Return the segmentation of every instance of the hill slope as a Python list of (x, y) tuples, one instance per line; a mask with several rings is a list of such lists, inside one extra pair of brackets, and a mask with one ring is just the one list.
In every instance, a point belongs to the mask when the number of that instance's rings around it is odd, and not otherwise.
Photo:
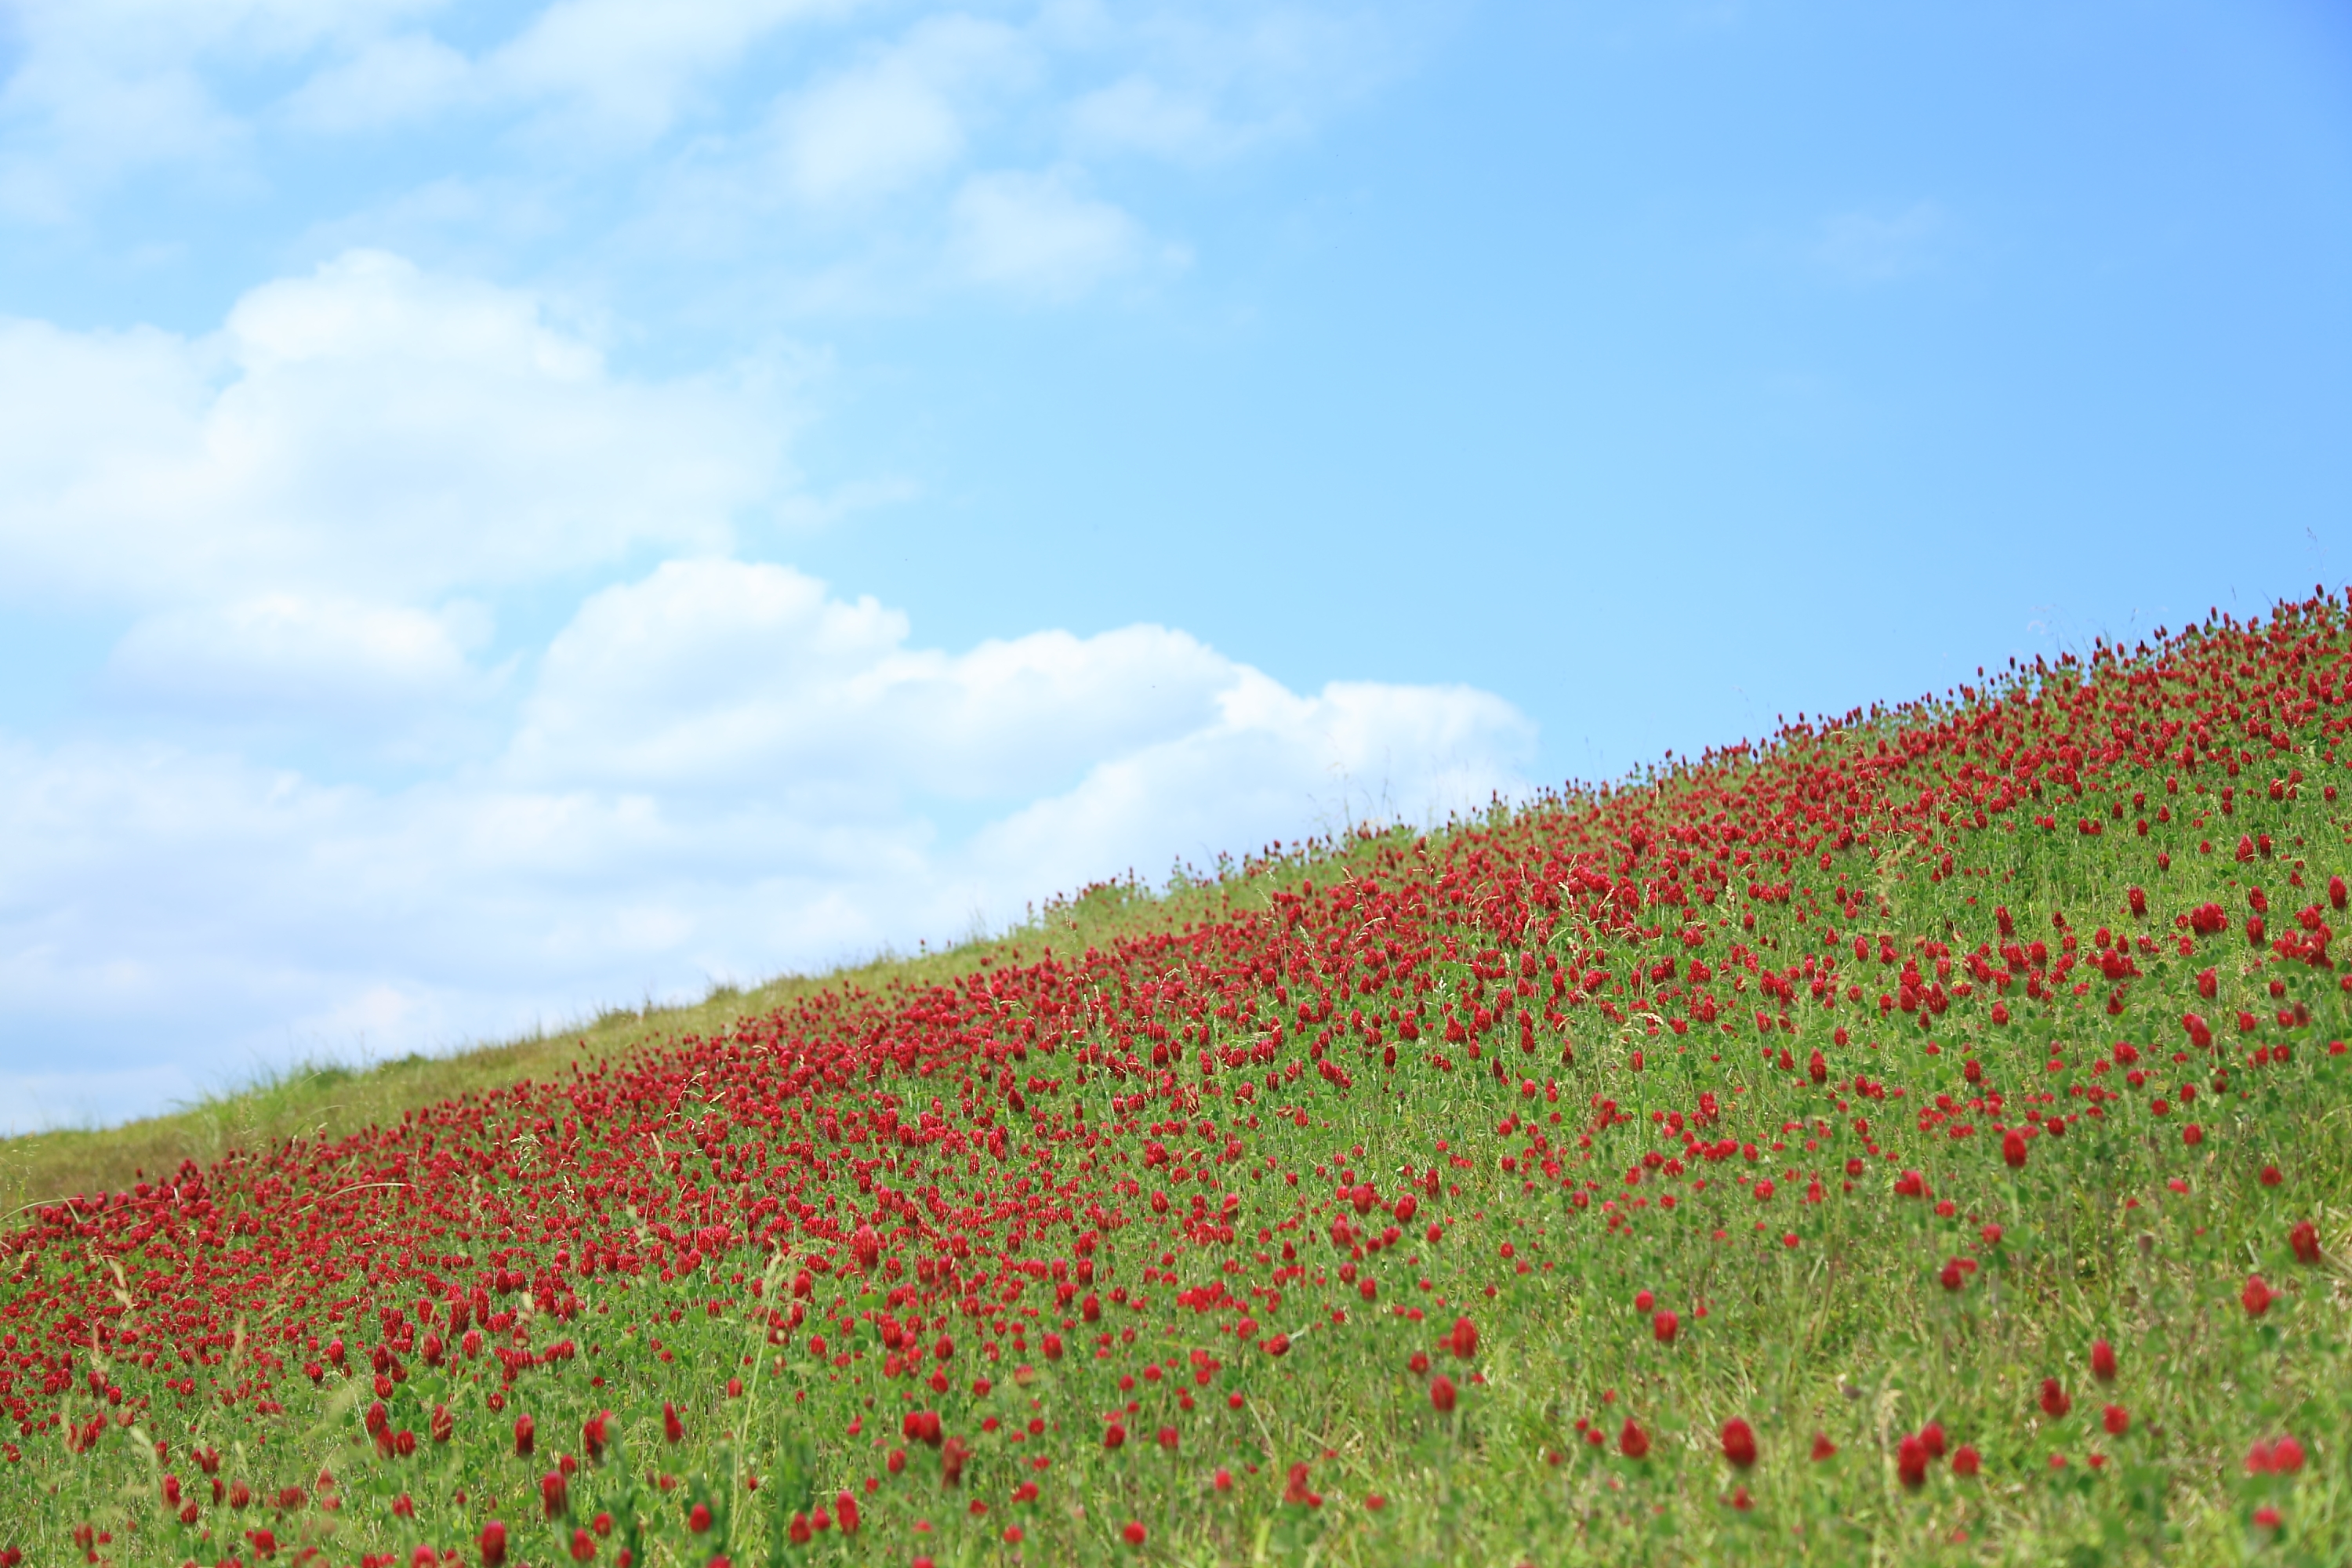
[(2352, 635), (2341, 606), (2318, 601), (1885, 712), (1854, 713), (1595, 794), (1563, 795), (1438, 837), (1353, 842), (1342, 866), (1245, 866), (1192, 919), (1081, 947), (1013, 943), (931, 986), (829, 984), (711, 1034), (432, 1105), (351, 1135), (294, 1140), (35, 1215), (5, 1242), (0, 1511), (31, 1556), (162, 1563), (319, 1552), (326, 1562), (909, 1562), (2342, 1561), (2352, 1545), (2346, 1428), (2347, 987), (2330, 949), (2347, 901), (2337, 744), (2352, 709)]

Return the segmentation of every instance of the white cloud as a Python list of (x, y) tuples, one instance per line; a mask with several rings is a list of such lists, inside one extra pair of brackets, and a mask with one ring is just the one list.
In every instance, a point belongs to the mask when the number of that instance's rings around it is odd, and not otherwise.
[(41, 70), (25, 67), (0, 90), (0, 212), (20, 220), (61, 225), (79, 212), (92, 185), (144, 167), (222, 162), (246, 145), (245, 126), (216, 105), (194, 72), (169, 68), (121, 77), (75, 68), (79, 62), (43, 61)]
[(882, 68), (840, 78), (816, 88), (791, 106), (782, 120), (781, 160), (789, 187), (804, 201), (824, 204), (882, 195), (951, 165), (963, 152), (964, 136), (958, 114), (947, 95), (912, 71)]
[(954, 165), (965, 152), (967, 118), (979, 100), (1028, 80), (1034, 72), (1031, 48), (1017, 32), (1002, 25), (961, 16), (942, 16), (918, 25), (901, 39), (856, 66), (826, 79), (780, 104), (775, 131), (779, 160), (787, 185), (803, 201), (824, 205), (882, 196)]
[[(1183, 248), (1157, 242), (1108, 179), (1134, 154), (1198, 165), (1307, 132), (1400, 69), (1424, 3), (1375, 9), (1323, 5), (1049, 5), (1004, 19), (950, 9), (863, 15), (863, 0), (539, 0), (502, 12), (466, 0), (25, 0), (18, 60), (0, 90), (0, 215), (70, 228), (148, 193), (122, 182), (161, 169), (235, 195), (281, 251), (347, 245), (401, 247), (488, 272), (551, 255), (587, 289), (719, 281), (714, 294), (808, 313), (897, 310), (961, 295), (956, 281), (1066, 303), (1114, 276), (1184, 265)], [(324, 149), (345, 163), (322, 172), (319, 142), (385, 132), (400, 136)]]
[(740, 516), (775, 492), (782, 474), (782, 411), (742, 387), (702, 377), (649, 384), (613, 375), (592, 343), (552, 325), (531, 295), (426, 273), (390, 255), (353, 251), (306, 278), (269, 283), (246, 295), (215, 336), (195, 342), (152, 331), (77, 334), (36, 322), (0, 321), (0, 580), (14, 588), (168, 603), (289, 589), (406, 601), (462, 586), (515, 583), (617, 560), (637, 546), (725, 549)]
[(234, 162), (250, 140), (244, 118), (222, 103), (206, 79), (215, 69), (281, 65), (322, 48), (352, 48), (403, 17), (434, 7), (435, 0), (20, 0), (5, 12), (17, 64), (0, 92), (0, 209), (39, 221), (63, 221), (116, 176), (142, 168)]
[(1151, 261), (1180, 267), (1187, 258), (1178, 247), (1154, 248), (1141, 226), (1118, 205), (1079, 194), (1067, 175), (1008, 171), (974, 175), (964, 183), (951, 205), (950, 255), (959, 272), (974, 282), (1032, 296), (1066, 299)]
[(1140, 152), (1169, 159), (1192, 160), (1218, 155), (1234, 149), (1247, 138), (1239, 129), (1224, 122), (1206, 95), (1174, 90), (1142, 75), (1131, 75), (1076, 98), (1069, 109), (1070, 128), (1082, 147), (1099, 152)]
[(240, 713), (283, 711), (311, 717), (381, 720), (384, 711), (466, 700), (490, 683), (469, 668), (468, 655), (488, 640), (489, 612), (478, 605), (458, 603), (438, 613), (348, 600), (276, 593), (233, 602), (164, 611), (139, 621), (114, 648), (108, 669), (113, 684), (144, 700), (201, 709), (220, 705)]
[(1096, 156), (1136, 153), (1192, 164), (1226, 158), (1271, 140), (1299, 136), (1396, 74), (1412, 50), (1410, 39), (1430, 28), (1429, 8), (1407, 5), (1371, 11), (1256, 4), (1168, 7), (1074, 29), (1073, 45), (1125, 56), (1131, 63), (1121, 76), (1073, 98), (1063, 112), (1076, 151)]
[(906, 617), (867, 597), (850, 604), (827, 596), (821, 584), (787, 567), (715, 561), (668, 563), (647, 579), (593, 595), (547, 651), (538, 689), (527, 701), (509, 762), (518, 776), (696, 792), (757, 787), (781, 800), (825, 801), (832, 811), (861, 812), (908, 793), (980, 799), (1026, 795), (1059, 786), (1098, 758), (1200, 727), (1214, 716), (1217, 693), (1235, 679), (1234, 666), (1184, 634), (1139, 626), (1081, 639), (1059, 630), (982, 644), (962, 656), (908, 648)]
[[(711, 977), (751, 978), (965, 931), (974, 911), (1001, 924), (1034, 900), (1132, 866), (1150, 870), (1382, 811), (1416, 818), (1519, 789), (1533, 730), (1507, 702), (1474, 689), (1339, 683), (1302, 695), (1176, 631), (1137, 626), (1086, 638), (1051, 630), (953, 652), (911, 647), (906, 617), (869, 599), (845, 602), (789, 568), (710, 560), (676, 563), (591, 598), (548, 648), (506, 757), (391, 789), (352, 788), (184, 747), (0, 742), (0, 979), (12, 1003), (0, 1026), (0, 1071), (24, 1071), (39, 1042), (67, 1029), (91, 1042), (91, 1071), (131, 1071), (167, 1022), (176, 1059), (197, 1077), (318, 1051), (399, 1051), (510, 1032), (609, 1003), (698, 992)], [(451, 657), (419, 621), (380, 614), (349, 638), (373, 665), (448, 676)], [(318, 609), (247, 606), (200, 624), (259, 639), (318, 637)], [(940, 826), (978, 795), (986, 819), (970, 833)]]
[(1128, 864), (1150, 868), (1179, 854), (1204, 866), (1223, 850), (1297, 833), (1302, 823), (1333, 829), (1368, 819), (1426, 820), (1448, 811), (1481, 807), (1496, 793), (1513, 794), (1524, 784), (1517, 770), (1534, 752), (1535, 727), (1501, 698), (1473, 689), (1337, 682), (1312, 698), (1295, 694), (1255, 670), (1233, 666), (1212, 722), (1099, 763), (1076, 789), (1035, 803), (985, 828), (971, 846), (971, 861), (998, 877), (1023, 875), (1068, 888), (1104, 875), (1104, 851), (1128, 848)]
[(1951, 229), (1947, 214), (1934, 202), (1921, 201), (1899, 211), (1883, 215), (1861, 212), (1836, 215), (1822, 221), (1811, 254), (1816, 263), (1838, 276), (1854, 282), (1885, 282), (1932, 268)]
[(118, 176), (147, 167), (242, 168), (266, 111), (252, 100), (251, 79), (293, 69), (308, 73), (280, 105), (283, 127), (299, 134), (408, 125), (455, 108), (494, 108), (535, 118), (538, 147), (569, 153), (648, 142), (663, 135), (762, 39), (791, 24), (847, 13), (857, 0), (557, 0), (541, 9), (507, 42), (471, 58), (415, 26), (433, 13), (457, 8), (446, 0), (21, 0), (6, 11), (18, 63), (0, 98), (0, 209), (53, 223), (69, 217)]
[(483, 69), (501, 97), (575, 103), (581, 112), (566, 120), (568, 126), (591, 129), (600, 137), (646, 141), (667, 132), (704, 80), (733, 65), (760, 37), (790, 23), (848, 10), (851, 0), (558, 0), (538, 15), (524, 31), (484, 60)]
[(285, 101), (286, 113), (298, 126), (332, 132), (364, 131), (420, 121), (449, 109), (473, 96), (472, 65), (464, 55), (426, 34), (407, 34), (373, 40), (353, 56), (314, 74)]

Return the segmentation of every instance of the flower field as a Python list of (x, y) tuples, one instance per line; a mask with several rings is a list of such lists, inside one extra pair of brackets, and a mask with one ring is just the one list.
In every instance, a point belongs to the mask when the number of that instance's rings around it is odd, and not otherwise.
[(426, 1106), (359, 1136), (285, 1142), (14, 1216), (0, 1236), (0, 1563), (399, 1565), (1141, 1563), (2303, 1563), (2351, 1561), (2352, 972), (2334, 952), (2352, 871), (2352, 618), (2318, 597), (2248, 626), (2221, 618), (2146, 647), (2002, 673), (1935, 700), (1786, 725), (1773, 738), (1421, 836), (1375, 832), (1247, 861), (1220, 879), (1221, 913), (1098, 948), (1056, 940), (1066, 905), (977, 956), (954, 984), (850, 986), (562, 1077)]

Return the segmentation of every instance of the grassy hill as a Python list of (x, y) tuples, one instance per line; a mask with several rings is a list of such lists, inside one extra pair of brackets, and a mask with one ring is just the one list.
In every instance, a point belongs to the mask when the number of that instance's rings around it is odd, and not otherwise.
[(1280, 865), (1285, 874), (1322, 865), (1341, 869), (1364, 850), (1361, 835), (1347, 842), (1312, 844), (1213, 879), (1181, 868), (1164, 890), (1130, 879), (1105, 882), (1049, 902), (1043, 912), (1003, 937), (978, 938), (912, 957), (889, 952), (816, 976), (788, 974), (749, 987), (719, 984), (698, 1004), (607, 1009), (580, 1025), (436, 1056), (415, 1053), (377, 1063), (313, 1062), (260, 1077), (166, 1114), (110, 1127), (70, 1127), (0, 1140), (0, 1218), (12, 1218), (31, 1206), (128, 1188), (150, 1171), (170, 1171), (188, 1161), (207, 1166), (233, 1152), (253, 1152), (293, 1139), (338, 1138), (384, 1123), (415, 1108), (639, 1052), (728, 1029), (835, 986), (905, 994), (955, 981), (1020, 949), (1037, 953), (1082, 952), (1087, 946), (1224, 916)]
[(12, 1146), (12, 1180), (37, 1203), (0, 1239), (0, 1545), (30, 1562), (654, 1563), (2339, 1563), (2352, 1556), (2347, 1279), (2351, 982), (2333, 948), (2352, 869), (2338, 743), (2352, 718), (2352, 635), (2341, 605), (2320, 601), (1862, 713), (1431, 835), (1368, 835), (1144, 897), (1099, 889), (1001, 941), (463, 1059), (287, 1086), (172, 1123)]

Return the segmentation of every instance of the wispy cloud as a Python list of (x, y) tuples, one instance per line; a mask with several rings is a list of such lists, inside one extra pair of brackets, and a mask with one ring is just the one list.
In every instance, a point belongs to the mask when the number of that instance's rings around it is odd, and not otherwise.
[(1266, 143), (1304, 134), (1403, 70), (1428, 23), (1410, 8), (1337, 10), (1292, 5), (1265, 5), (1235, 10), (1168, 8), (1135, 17), (1121, 39), (1132, 62), (1124, 71), (1072, 97), (1063, 115), (1071, 153), (1082, 156), (1140, 155), (1190, 164), (1222, 160)]
[(1068, 299), (1112, 278), (1150, 266), (1181, 269), (1191, 258), (1181, 247), (1154, 244), (1139, 222), (1115, 205), (1084, 195), (1066, 173), (1006, 171), (975, 175), (964, 183), (950, 208), (950, 258), (959, 272), (974, 282), (1036, 298)]
[(1039, 63), (1032, 42), (1013, 27), (960, 16), (930, 18), (870, 57), (785, 98), (777, 108), (773, 130), (780, 170), (790, 191), (803, 201), (823, 205), (861, 202), (894, 194), (915, 181), (955, 167), (968, 150), (968, 122), (987, 100), (1034, 81)]
[(494, 625), (491, 612), (478, 601), (454, 601), (436, 610), (328, 595), (278, 593), (177, 607), (141, 618), (118, 643), (108, 664), (107, 681), (121, 695), (178, 710), (287, 717), (311, 722), (359, 724), (379, 729), (407, 712), (468, 700), (499, 679), (473, 668), (470, 657), (488, 645)]
[(479, 89), (473, 64), (465, 55), (425, 33), (406, 33), (372, 40), (349, 58), (326, 66), (300, 85), (282, 104), (282, 111), (297, 127), (332, 133), (372, 132), (417, 122), (478, 101)]
[(559, 134), (588, 137), (596, 144), (650, 142), (670, 132), (688, 101), (714, 78), (740, 65), (748, 49), (790, 25), (840, 16), (855, 8), (855, 0), (676, 0), (655, 5), (634, 0), (555, 0), (530, 21), (518, 36), (486, 57), (481, 67), (495, 93), (517, 101), (552, 106)]
[(1884, 282), (1929, 270), (1940, 261), (1954, 227), (1948, 216), (1937, 203), (1922, 200), (1897, 210), (1883, 212), (1855, 211), (1835, 215), (1822, 221), (1811, 254), (1816, 265), (1847, 281), (1868, 283)]
[(657, 250), (667, 263), (764, 271), (769, 293), (806, 312), (936, 302), (942, 279), (981, 283), (1032, 302), (1082, 300), (1108, 277), (1184, 261), (1133, 191), (1139, 162), (1201, 166), (1307, 134), (1407, 68), (1429, 26), (1423, 7), (1213, 4), (1114, 10), (1089, 5), (884, 13), (855, 0), (553, 0), (514, 17), (466, 0), (373, 0), (325, 8), (282, 0), (219, 0), (149, 14), (134, 0), (30, 0), (15, 68), (0, 89), (0, 221), (71, 228), (140, 190), (135, 177), (163, 169), (238, 189), (249, 207), (268, 208), (315, 169), (320, 139), (373, 176), (328, 195), (300, 225), (315, 249), (417, 247), (493, 269), (519, 256), (596, 254), (607, 268)]
[(40, 222), (68, 222), (128, 174), (155, 168), (226, 167), (244, 163), (257, 137), (253, 116), (229, 103), (215, 83), (223, 75), (279, 71), (357, 50), (410, 16), (434, 8), (437, 0), (354, 0), (349, 5), (314, 5), (293, 0), (206, 0), (188, 5), (152, 5), (141, 0), (23, 0), (7, 9), (16, 66), (0, 90), (0, 215)]

